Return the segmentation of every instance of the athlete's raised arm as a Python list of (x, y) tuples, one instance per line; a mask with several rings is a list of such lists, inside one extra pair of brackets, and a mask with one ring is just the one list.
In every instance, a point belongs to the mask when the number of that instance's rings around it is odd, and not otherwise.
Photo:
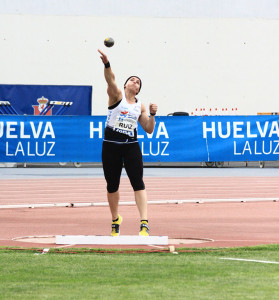
[(107, 55), (102, 52), (102, 51), (98, 49), (98, 51), (101, 55), (101, 59), (104, 64), (104, 73), (105, 79), (108, 85), (107, 91), (109, 98), (109, 103), (108, 105), (110, 106), (116, 103), (122, 99), (122, 93), (120, 89), (118, 88), (115, 80), (115, 76), (113, 72), (112, 71), (109, 60), (108, 61)]

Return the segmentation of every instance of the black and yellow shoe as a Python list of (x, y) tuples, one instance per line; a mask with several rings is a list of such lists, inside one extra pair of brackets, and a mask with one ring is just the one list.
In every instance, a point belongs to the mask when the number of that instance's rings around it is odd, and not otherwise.
[(148, 225), (148, 221), (146, 220), (142, 220), (140, 224), (140, 230), (139, 235), (142, 236), (149, 236), (149, 233), (150, 229)]
[(112, 227), (111, 236), (112, 236), (116, 237), (120, 235), (120, 225), (122, 222), (122, 218), (118, 213), (118, 218), (114, 221), (112, 221)]

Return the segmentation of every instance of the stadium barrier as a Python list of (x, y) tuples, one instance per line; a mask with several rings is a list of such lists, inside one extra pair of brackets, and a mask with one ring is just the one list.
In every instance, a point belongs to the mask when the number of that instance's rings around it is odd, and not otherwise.
[[(277, 161), (279, 156), (279, 116), (265, 115), (257, 116), (207, 116), (203, 117), (175, 116), (156, 117), (156, 125), (153, 134), (146, 134), (139, 125), (138, 138), (144, 162), (164, 163), (177, 162), (203, 162), (246, 161)], [(0, 115), (0, 162), (38, 162), (42, 163), (49, 162), (101, 162), (101, 150), (106, 116), (8, 116)]]

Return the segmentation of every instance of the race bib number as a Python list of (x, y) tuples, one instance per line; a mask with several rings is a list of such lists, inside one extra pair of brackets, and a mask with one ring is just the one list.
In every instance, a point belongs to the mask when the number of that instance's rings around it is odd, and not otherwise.
[(137, 121), (133, 119), (128, 117), (124, 117), (118, 116), (115, 123), (114, 130), (118, 132), (123, 133), (132, 137), (134, 136), (134, 129), (136, 128), (137, 122)]

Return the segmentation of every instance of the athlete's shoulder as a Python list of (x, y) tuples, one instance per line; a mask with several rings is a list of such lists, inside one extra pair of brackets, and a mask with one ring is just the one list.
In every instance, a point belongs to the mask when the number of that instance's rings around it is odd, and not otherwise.
[(115, 108), (119, 106), (119, 105), (122, 101), (122, 99), (120, 100), (107, 108), (110, 110), (115, 109)]

